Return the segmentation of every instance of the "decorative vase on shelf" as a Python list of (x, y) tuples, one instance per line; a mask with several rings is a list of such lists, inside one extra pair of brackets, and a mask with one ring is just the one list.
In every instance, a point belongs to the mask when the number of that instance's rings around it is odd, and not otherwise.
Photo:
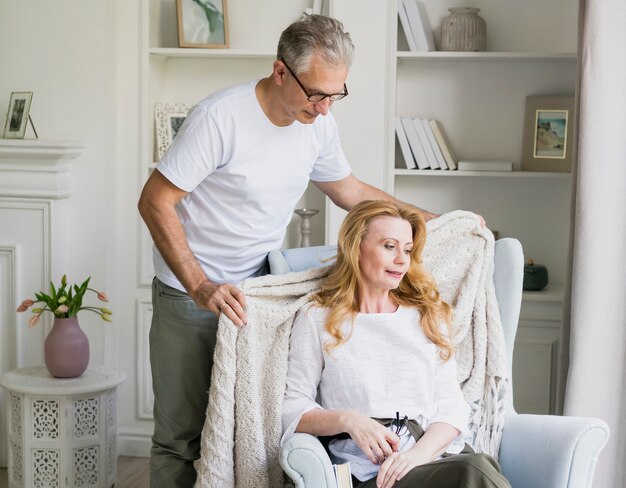
[(45, 364), (49, 372), (54, 376), (60, 378), (72, 378), (80, 376), (86, 369), (89, 362), (89, 346), (88, 337), (81, 329), (76, 316), (67, 318), (55, 318), (53, 324), (52, 328), (45, 341), (44, 348), (44, 354)]
[(486, 47), (486, 21), (477, 14), (481, 9), (468, 7), (455, 7), (448, 9), (451, 13), (443, 19), (441, 27), (441, 51), (464, 51), (468, 52), (485, 51)]

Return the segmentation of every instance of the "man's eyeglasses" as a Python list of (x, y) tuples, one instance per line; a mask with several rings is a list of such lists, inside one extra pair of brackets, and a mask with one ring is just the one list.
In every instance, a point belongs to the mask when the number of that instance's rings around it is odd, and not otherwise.
[(307, 100), (311, 102), (320, 102), (327, 98), (332, 102), (340, 100), (344, 98), (348, 95), (347, 85), (344, 82), (343, 92), (334, 94), (313, 93), (309, 93), (309, 92), (300, 81), (296, 75), (286, 63), (284, 59), (280, 57), (280, 60), (285, 66), (290, 73), (294, 78), (301, 88), (307, 97)]
[(398, 412), (396, 412), (396, 418), (391, 421), (390, 427), (394, 429), (395, 434), (401, 437), (407, 433), (408, 427), (408, 416), (406, 415), (401, 419)]

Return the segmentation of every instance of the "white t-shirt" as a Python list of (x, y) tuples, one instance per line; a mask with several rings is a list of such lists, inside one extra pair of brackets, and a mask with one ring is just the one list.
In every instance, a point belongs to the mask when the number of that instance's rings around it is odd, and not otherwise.
[[(170, 147), (156, 167), (175, 186), (189, 193), (176, 207), (191, 250), (210, 280), (220, 283), (237, 283), (255, 273), (263, 264), (269, 251), (280, 248), (294, 208), (307, 187), (309, 180), (324, 182), (341, 180), (350, 174), (350, 168), (341, 147), (335, 120), (331, 113), (317, 117), (313, 124), (307, 125), (296, 121), (285, 127), (274, 126), (262, 110), (254, 93), (258, 80), (216, 92), (198, 103), (189, 114)], [(155, 247), (154, 260), (156, 276), (165, 283), (180, 290), (185, 291)]]
[[(447, 453), (459, 453), (464, 446), (464, 439), (468, 435), (469, 405), (464, 398), (457, 379), (457, 369), (454, 357), (447, 361), (441, 359), (437, 347), (426, 337), (420, 324), (421, 315), (418, 309), (400, 306), (395, 313), (357, 314), (352, 335), (345, 343), (327, 353), (323, 348), (332, 337), (324, 330), (328, 309), (310, 305), (302, 309), (295, 320), (290, 337), (289, 364), (282, 416), (283, 442), (292, 436), (303, 414), (315, 408), (332, 409), (351, 409), (372, 418), (395, 418), (396, 412), (418, 422), (425, 431), (432, 422), (443, 422), (453, 426), (462, 433), (447, 447)], [(372, 464), (352, 440), (334, 440), (329, 447), (336, 463), (350, 462), (353, 475), (362, 481), (373, 478), (380, 466)], [(410, 448), (416, 443), (408, 432), (401, 440), (400, 451)], [(349, 333), (351, 324), (348, 319), (341, 327), (345, 338)]]

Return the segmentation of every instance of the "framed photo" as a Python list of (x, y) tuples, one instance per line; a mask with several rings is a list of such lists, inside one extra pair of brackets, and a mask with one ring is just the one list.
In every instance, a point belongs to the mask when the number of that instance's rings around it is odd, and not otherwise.
[(574, 125), (574, 96), (528, 96), (526, 100), (522, 160), (522, 170), (527, 171), (550, 172), (571, 172)]
[(4, 128), (3, 137), (7, 139), (23, 139), (25, 134), (26, 128), (28, 122), (29, 112), (33, 95), (33, 92), (12, 92), (10, 99), (5, 126)]
[(229, 48), (229, 43), (226, 0), (176, 0), (177, 4), (178, 33), (179, 47), (198, 48)]
[(155, 157), (156, 161), (160, 160), (172, 142), (183, 123), (189, 111), (193, 107), (183, 103), (162, 103), (160, 102), (155, 104), (155, 128), (156, 140)]

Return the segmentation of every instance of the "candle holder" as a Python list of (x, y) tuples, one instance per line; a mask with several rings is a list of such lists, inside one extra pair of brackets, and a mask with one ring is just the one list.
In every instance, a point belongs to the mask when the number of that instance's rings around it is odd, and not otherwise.
[(316, 209), (312, 209), (303, 208), (299, 209), (295, 209), (294, 212), (302, 218), (300, 229), (301, 235), (301, 242), (300, 247), (307, 247), (311, 246), (311, 240), (310, 240), (312, 231), (311, 218), (315, 215), (320, 211)]

